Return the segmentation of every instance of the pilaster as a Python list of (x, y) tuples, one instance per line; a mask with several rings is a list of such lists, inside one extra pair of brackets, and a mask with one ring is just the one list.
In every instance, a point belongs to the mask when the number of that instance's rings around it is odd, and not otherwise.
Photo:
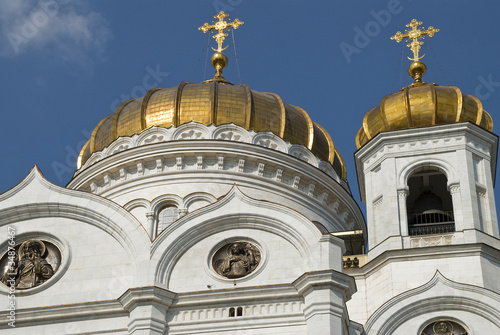
[(162, 335), (166, 334), (167, 325), (166, 318), (166, 314), (174, 299), (176, 294), (170, 291), (154, 286), (148, 287), (133, 288), (126, 291), (118, 300), (129, 313), (129, 319), (128, 330), (130, 335)]
[(309, 335), (332, 334), (344, 334), (347, 330), (349, 323), (349, 319), (346, 307), (346, 303), (356, 291), (356, 287), (354, 278), (340, 272), (332, 270), (309, 272), (304, 274), (292, 283), (304, 298), (304, 313), (307, 324), (307, 332)]

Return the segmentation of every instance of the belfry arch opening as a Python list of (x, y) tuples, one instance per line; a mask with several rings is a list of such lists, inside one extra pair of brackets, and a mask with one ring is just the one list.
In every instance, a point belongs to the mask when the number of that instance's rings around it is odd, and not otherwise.
[(447, 188), (447, 177), (442, 171), (435, 167), (421, 167), (413, 172), (408, 179), (409, 194), (407, 198), (408, 231), (410, 235), (423, 235), (447, 233), (455, 231), (452, 198)]

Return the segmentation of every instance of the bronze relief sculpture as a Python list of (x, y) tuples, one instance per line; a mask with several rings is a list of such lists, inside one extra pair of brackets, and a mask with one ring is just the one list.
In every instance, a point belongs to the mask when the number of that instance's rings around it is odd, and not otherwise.
[(212, 261), (213, 269), (220, 275), (229, 279), (245, 277), (256, 269), (261, 260), (261, 252), (256, 246), (251, 243), (244, 241), (237, 241), (226, 245), (219, 249), (214, 255)]
[(36, 287), (42, 284), (51, 278), (57, 270), (61, 261), (61, 255), (59, 249), (51, 243), (47, 241), (43, 241), (39, 239), (30, 239), (9, 249), (0, 260), (0, 264), (2, 271), (0, 274), (0, 282), (9, 287), (14, 287), (21, 290)]
[(461, 325), (456, 322), (449, 320), (440, 320), (431, 323), (425, 327), (421, 334), (424, 335), (466, 335), (468, 334), (465, 328)]

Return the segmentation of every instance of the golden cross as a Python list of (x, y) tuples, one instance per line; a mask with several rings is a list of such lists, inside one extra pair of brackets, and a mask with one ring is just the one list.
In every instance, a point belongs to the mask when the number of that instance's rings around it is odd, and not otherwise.
[(395, 35), (391, 37), (391, 40), (396, 40), (398, 43), (405, 38), (412, 41), (411, 43), (406, 45), (413, 51), (414, 57), (412, 58), (408, 57), (409, 60), (418, 61), (423, 58), (425, 54), (419, 57), (419, 51), (421, 47), (424, 43), (418, 40), (420, 38), (424, 38), (425, 35), (428, 35), (429, 37), (433, 37), (435, 33), (439, 32), (439, 29), (429, 26), (427, 30), (419, 30), (417, 27), (423, 23), (414, 19), (405, 27), (411, 27), (411, 30), (407, 29), (404, 35), (399, 30)]
[(220, 20), (212, 25), (207, 24), (209, 23), (203, 23), (205, 24), (197, 29), (201, 30), (205, 33), (211, 30), (217, 30), (219, 33), (212, 37), (217, 41), (218, 45), (218, 49), (211, 48), (215, 51), (221, 52), (229, 46), (222, 48), (223, 43), (228, 34), (224, 33), (224, 30), (231, 28), (237, 29), (241, 25), (245, 23), (237, 19), (235, 19), (232, 23), (223, 20), (227, 17), (230, 16), (222, 11), (217, 15), (213, 17)]

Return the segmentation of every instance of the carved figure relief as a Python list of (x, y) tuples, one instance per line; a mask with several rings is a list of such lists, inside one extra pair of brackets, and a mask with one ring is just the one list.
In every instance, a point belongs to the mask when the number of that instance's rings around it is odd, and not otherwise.
[(1, 271), (0, 282), (9, 287), (13, 286), (17, 289), (28, 289), (38, 286), (42, 284), (52, 277), (59, 267), (61, 260), (61, 254), (59, 250), (56, 246), (49, 242), (36, 239), (32, 239), (8, 248), (10, 249), (4, 254), (0, 260), (0, 267)]
[(261, 260), (261, 254), (259, 249), (254, 245), (248, 242), (242, 241), (237, 241), (226, 245), (219, 249), (214, 255), (212, 259), (212, 265), (214, 270), (220, 275), (226, 278), (241, 278), (253, 272), (259, 264)]
[(463, 326), (455, 322), (447, 320), (440, 320), (431, 323), (425, 327), (421, 334), (422, 335), (467, 335), (468, 333)]

